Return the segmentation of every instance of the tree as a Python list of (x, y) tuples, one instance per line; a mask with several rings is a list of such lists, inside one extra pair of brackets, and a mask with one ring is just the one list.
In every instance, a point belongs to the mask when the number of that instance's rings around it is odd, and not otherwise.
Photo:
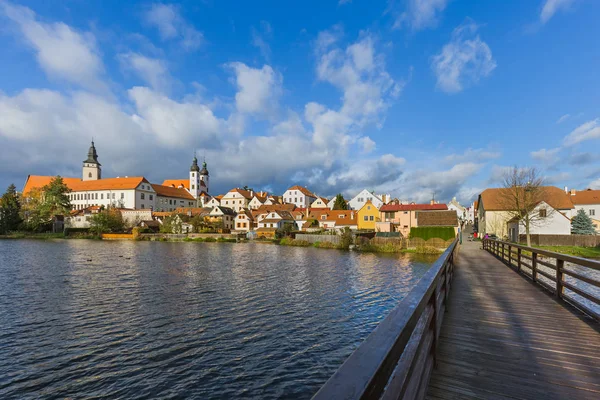
[(44, 200), (42, 206), (42, 214), (49, 216), (51, 218), (56, 215), (64, 215), (70, 213), (72, 207), (68, 195), (71, 191), (60, 176), (57, 176), (51, 180), (50, 183), (42, 188), (44, 195)]
[(0, 199), (0, 234), (10, 231), (17, 230), (22, 221), (20, 216), (21, 206), (18, 193), (14, 184), (11, 184), (5, 193)]
[(90, 231), (97, 235), (101, 235), (103, 233), (120, 232), (124, 230), (125, 226), (122, 216), (121, 212), (112, 208), (107, 210), (102, 210), (96, 214), (92, 215), (90, 219)]
[(594, 235), (596, 232), (591, 218), (587, 214), (584, 209), (579, 209), (576, 215), (571, 222), (571, 234), (588, 235)]
[(342, 194), (337, 194), (337, 195), (334, 202), (333, 209), (334, 210), (347, 210), (347, 204), (345, 200), (344, 199)]
[(531, 246), (530, 231), (532, 226), (540, 225), (546, 222), (548, 218), (554, 210), (551, 207), (543, 212), (533, 212), (539, 203), (544, 200), (544, 180), (535, 168), (518, 168), (516, 166), (504, 173), (503, 182), (503, 189), (499, 193), (499, 201), (507, 217), (506, 221), (514, 219), (517, 220), (519, 224), (525, 228), (527, 242), (527, 246)]
[(26, 229), (33, 231), (40, 231), (50, 222), (46, 216), (41, 213), (44, 196), (41, 188), (32, 188), (29, 192), (21, 207), (21, 215)]
[(174, 214), (165, 218), (160, 228), (160, 233), (171, 233), (178, 234), (182, 233), (182, 220), (180, 216), (176, 214)]

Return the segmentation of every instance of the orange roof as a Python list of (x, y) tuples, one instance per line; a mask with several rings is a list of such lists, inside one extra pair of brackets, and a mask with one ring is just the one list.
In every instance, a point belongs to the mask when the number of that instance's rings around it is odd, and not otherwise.
[(196, 200), (186, 189), (180, 188), (175, 187), (152, 184), (153, 189), (156, 191), (157, 195), (166, 197), (183, 198), (181, 199)]
[(186, 188), (184, 189), (189, 189), (189, 180), (187, 179), (167, 179), (169, 180), (164, 180), (162, 184), (164, 186), (171, 186), (176, 188), (181, 187)]
[[(124, 190), (137, 188), (142, 182), (149, 183), (144, 177), (128, 177), (126, 178), (110, 178), (86, 181), (76, 178), (63, 178), (64, 183), (68, 186), (71, 191), (87, 191), (110, 190)], [(40, 188), (48, 184), (55, 177), (51, 176), (40, 176), (30, 175), (28, 178), (22, 193), (26, 195), (34, 188)]]
[(358, 212), (355, 210), (331, 210), (325, 214), (328, 216), (322, 221), (331, 222), (335, 222), (336, 226), (353, 225), (357, 225), (358, 217)]
[(240, 194), (245, 198), (250, 200), (252, 199), (254, 195), (248, 190), (246, 190), (238, 188), (233, 188), (235, 189), (231, 189), (226, 195), (232, 192), (236, 192)]
[(297, 185), (294, 186), (289, 188), (288, 191), (291, 190), (297, 190), (304, 194), (305, 195), (311, 197), (316, 198), (318, 197), (311, 192), (311, 191), (304, 187)]
[[(512, 189), (504, 188), (490, 188), (483, 191), (480, 196), (485, 211), (506, 211), (511, 209), (511, 204), (505, 204), (511, 202), (506, 198), (511, 196), (510, 195)], [(564, 190), (558, 188), (553, 186), (542, 186), (540, 191), (539, 198), (534, 202), (544, 201), (555, 209), (571, 209), (574, 207), (572, 202), (570, 196), (566, 194)]]
[(596, 204), (600, 204), (600, 190), (587, 189), (582, 191), (574, 191), (570, 194), (570, 198), (574, 205), (579, 205)]

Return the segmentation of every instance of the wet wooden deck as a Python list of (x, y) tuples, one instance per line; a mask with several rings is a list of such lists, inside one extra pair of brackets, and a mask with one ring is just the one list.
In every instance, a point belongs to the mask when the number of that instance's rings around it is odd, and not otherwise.
[(437, 364), (433, 371), (427, 395), (427, 399), (600, 399), (600, 325), (570, 306), (556, 300), (541, 288), (532, 283), (482, 249), (480, 243), (466, 242), (460, 250), (447, 312), (444, 318), (439, 341)]

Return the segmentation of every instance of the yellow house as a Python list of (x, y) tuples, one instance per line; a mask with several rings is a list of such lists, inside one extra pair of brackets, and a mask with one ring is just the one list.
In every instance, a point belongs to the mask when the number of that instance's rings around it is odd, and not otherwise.
[(379, 211), (375, 205), (369, 200), (365, 204), (358, 212), (358, 230), (375, 230), (376, 226), (376, 222), (380, 221), (379, 215)]

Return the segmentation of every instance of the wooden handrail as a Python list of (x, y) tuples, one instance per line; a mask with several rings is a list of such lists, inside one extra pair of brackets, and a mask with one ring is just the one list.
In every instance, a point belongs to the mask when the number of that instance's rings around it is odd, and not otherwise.
[[(554, 293), (560, 299), (570, 303), (595, 319), (600, 321), (600, 314), (597, 307), (591, 307), (574, 298), (565, 289), (595, 304), (600, 306), (600, 295), (586, 291), (584, 286), (588, 285), (595, 288), (600, 286), (600, 279), (585, 276), (579, 273), (565, 269), (565, 263), (570, 263), (591, 271), (600, 271), (600, 262), (522, 245), (490, 239), (483, 239), (483, 248), (511, 267), (514, 267), (511, 261), (514, 260), (510, 249), (514, 248), (518, 249), (518, 264), (515, 270)], [(553, 287), (538, 279), (540, 275), (552, 281), (555, 286)], [(574, 285), (570, 282), (565, 281), (565, 276), (569, 276), (583, 285)], [(540, 255), (553, 259), (553, 262), (544, 261), (539, 259)], [(554, 271), (550, 273), (539, 269), (541, 265)], [(508, 260), (505, 259), (505, 246), (510, 250)], [(531, 275), (522, 269), (522, 265), (532, 270)], [(530, 265), (522, 262), (522, 257), (532, 261)], [(531, 257), (521, 253), (524, 251), (531, 252)]]
[(457, 238), (436, 261), (406, 297), (399, 303), (320, 389), (313, 398), (317, 400), (334, 399), (410, 398), (415, 399), (424, 398), (435, 358), (436, 348), (448, 294), (454, 271), (454, 253), (458, 242)]

